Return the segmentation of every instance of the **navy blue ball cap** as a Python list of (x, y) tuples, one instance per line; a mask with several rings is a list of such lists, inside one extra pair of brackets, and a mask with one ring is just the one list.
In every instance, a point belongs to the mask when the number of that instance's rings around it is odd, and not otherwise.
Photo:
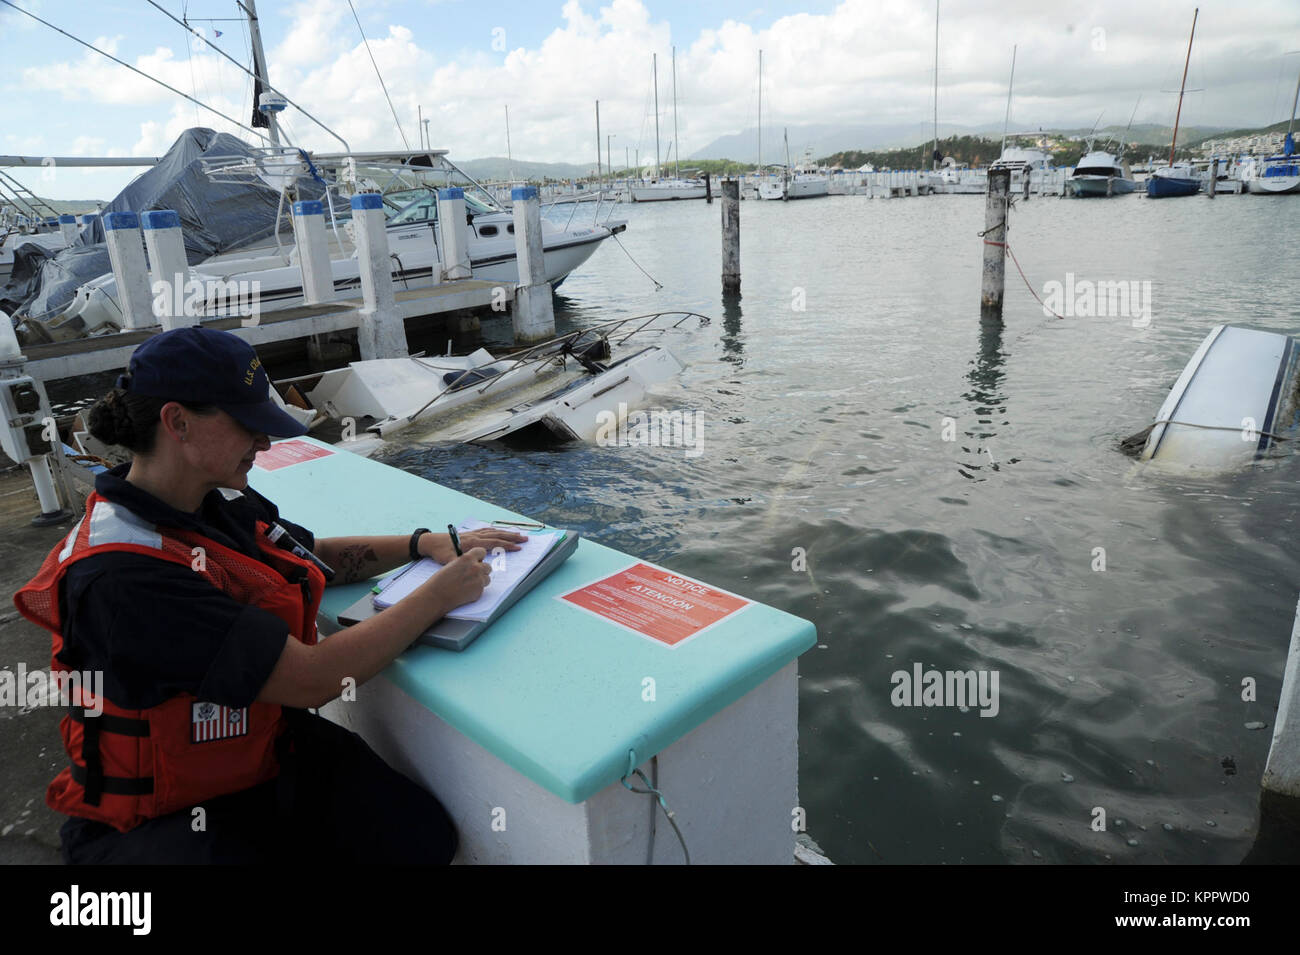
[(118, 378), (118, 386), (131, 393), (193, 404), (211, 404), (224, 411), (250, 431), (276, 437), (298, 436), (307, 433), (308, 428), (283, 411), (272, 396), (269, 379), (253, 347), (232, 333), (198, 326), (164, 332), (145, 341), (133, 352), (128, 369), (129, 377)]

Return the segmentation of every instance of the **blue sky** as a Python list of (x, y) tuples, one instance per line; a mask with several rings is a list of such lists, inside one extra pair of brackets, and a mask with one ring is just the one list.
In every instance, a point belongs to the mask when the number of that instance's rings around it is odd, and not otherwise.
[[(770, 127), (808, 123), (912, 123), (927, 120), (932, 110), (934, 2), (930, 0), (845, 0), (841, 2), (680, 2), (637, 0), (502, 3), (491, 0), (354, 0), (407, 135), (415, 145), (417, 107), (430, 117), (432, 140), (460, 159), (505, 154), (504, 106), (510, 107), (513, 153), (529, 160), (585, 162), (594, 152), (593, 100), (602, 100), (602, 132), (613, 136), (613, 153), (639, 148), (643, 160), (654, 152), (649, 56), (659, 54), (662, 141), (670, 139), (668, 50), (677, 44), (681, 155), (756, 123), (757, 50), (764, 49), (764, 122)], [(942, 0), (939, 119), (967, 126), (1002, 122), (1011, 45), (1018, 44), (1014, 118), (1021, 123), (1090, 126), (1103, 109), (1106, 122), (1124, 122), (1141, 94), (1138, 121), (1171, 123), (1181, 67), (1194, 3), (1153, 0), (1135, 6), (1127, 0)], [(183, 128), (198, 124), (228, 128), (222, 121), (0, 5), (0, 92), (6, 103), (0, 153), (35, 155), (153, 155), (163, 152)], [(258, 6), (274, 84), (360, 148), (399, 148), (402, 143), (345, 0), (260, 0)], [(1300, 4), (1292, 0), (1252, 0), (1249, 14), (1237, 5), (1202, 6), (1193, 56), (1185, 123), (1253, 126), (1286, 118), (1300, 58), (1283, 54), (1300, 47)], [(250, 81), (142, 0), (16, 0), (20, 5), (242, 120), (247, 120)], [(163, 8), (189, 19), (241, 62), (249, 60), (241, 22), (211, 22), (236, 16), (235, 0), (157, 0)], [(130, 172), (61, 170), (31, 185), (57, 198), (111, 197)], [(334, 149), (338, 145), (300, 116), (289, 115), (289, 132), (300, 146)]]

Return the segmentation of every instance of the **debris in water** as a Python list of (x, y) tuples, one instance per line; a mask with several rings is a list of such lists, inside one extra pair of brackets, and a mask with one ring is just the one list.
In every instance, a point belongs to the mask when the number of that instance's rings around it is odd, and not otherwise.
[(1244, 724), (1244, 727), (1249, 730), (1257, 730), (1265, 728), (1267, 724), (1261, 721), (1252, 721)]

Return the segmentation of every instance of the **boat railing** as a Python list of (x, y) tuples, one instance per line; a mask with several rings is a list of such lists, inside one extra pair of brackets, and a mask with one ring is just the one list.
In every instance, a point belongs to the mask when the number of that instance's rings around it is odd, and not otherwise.
[[(701, 324), (707, 324), (710, 320), (706, 315), (688, 311), (670, 311), (653, 313), (612, 320), (577, 330), (531, 346), (502, 358), (495, 358), (466, 369), (418, 409), (406, 417), (407, 422), (414, 421), (445, 395), (462, 387), (465, 382), (489, 367), (509, 361), (509, 366), (487, 380), (477, 390), (480, 395), (485, 394), (510, 373), (526, 365), (556, 361), (566, 361), (575, 342), (584, 337), (594, 335), (607, 340), (632, 323), (641, 323), (613, 344), (621, 345), (634, 335), (642, 333), (663, 333), (677, 329), (691, 318), (699, 319)], [(438, 367), (419, 358), (413, 358), (417, 363), (429, 368)]]

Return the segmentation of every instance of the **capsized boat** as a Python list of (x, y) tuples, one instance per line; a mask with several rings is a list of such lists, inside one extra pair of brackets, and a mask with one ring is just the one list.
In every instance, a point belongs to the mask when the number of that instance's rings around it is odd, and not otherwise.
[(679, 373), (683, 368), (667, 348), (655, 343), (612, 361), (612, 344), (622, 345), (634, 336), (659, 335), (679, 328), (691, 318), (707, 322), (707, 317), (691, 312), (666, 312), (614, 320), (567, 334), (499, 358), (482, 348), (466, 356), (412, 357), (351, 362), (346, 368), (325, 372), (305, 396), (313, 407), (336, 419), (372, 419), (366, 429), (386, 439), (402, 432), (416, 433), (428, 440), (465, 441), (493, 440), (539, 422), (561, 439), (592, 438), (601, 411), (638, 406), (648, 388)]
[(1239, 467), (1265, 455), (1281, 438), (1280, 432), (1291, 428), (1296, 411), (1297, 346), (1289, 335), (1221, 324), (1211, 330), (1189, 361), (1156, 416), (1140, 456), (1144, 460), (1190, 468), (1219, 470)]

